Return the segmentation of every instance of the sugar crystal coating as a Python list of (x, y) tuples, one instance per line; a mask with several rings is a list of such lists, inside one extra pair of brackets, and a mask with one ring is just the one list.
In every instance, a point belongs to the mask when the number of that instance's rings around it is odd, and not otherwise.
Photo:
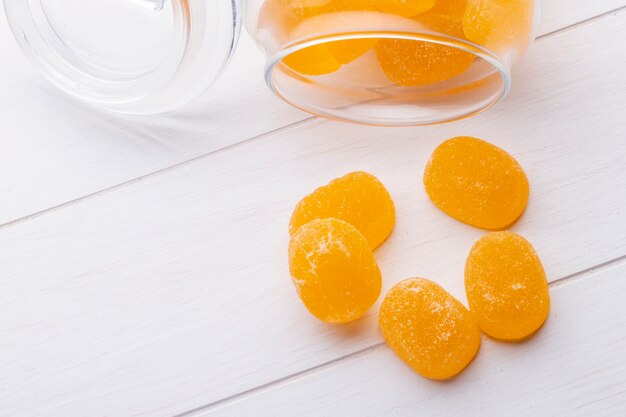
[(317, 189), (298, 203), (293, 212), (290, 223), (289, 230), (292, 235), (303, 225), (315, 219), (324, 218), (335, 218), (343, 220), (353, 225), (363, 234), (373, 249), (379, 246), (392, 232), (395, 222), (395, 206), (388, 192), (382, 183), (374, 176), (365, 172), (357, 171), (336, 179), (328, 184)]
[(497, 230), (505, 228), (510, 225), (521, 216), (527, 204), (529, 195), (529, 186), (527, 176), (517, 161), (502, 149), (476, 138), (468, 137), (457, 137), (444, 142), (435, 149), (426, 167), (424, 175), (424, 184), (428, 195), (435, 205), (454, 218), (470, 225), (490, 230)]
[[(423, 86), (448, 80), (460, 75), (466, 71), (474, 61), (475, 55), (454, 47), (425, 41), (398, 39), (381, 39), (374, 48), (381, 68), (389, 80), (398, 86)], [(419, 21), (427, 31), (442, 33), (459, 38), (463, 38), (462, 20), (458, 16), (429, 13), (419, 17)]]
[(489, 233), (478, 240), (472, 248), (467, 259), (465, 270), (465, 286), (470, 309), (476, 318), (481, 331), (494, 338), (511, 341), (523, 339), (533, 334), (546, 320), (550, 307), (550, 302), (547, 279), (541, 261), (531, 244), (521, 236), (511, 232), (506, 231)]
[(379, 323), (384, 338), (393, 351), (414, 370), (423, 376), (432, 379), (448, 379), (460, 373), (473, 359), (477, 353), (480, 345), (480, 331), (471, 313), (458, 301), (437, 284), (429, 280), (420, 278), (413, 278), (402, 281), (394, 286), (386, 295), (380, 310)]
[(501, 53), (514, 47), (518, 56), (525, 51), (531, 40), (534, 16), (534, 1), (528, 0), (469, 0), (463, 16), (464, 33), (468, 39), (497, 53)]
[(380, 294), (382, 282), (381, 274), (369, 245), (361, 233), (351, 225), (338, 219), (327, 218), (314, 220), (299, 228), (289, 242), (289, 266), (293, 282), (304, 305), (314, 316), (323, 321), (331, 323), (344, 323), (360, 318), (374, 303)]

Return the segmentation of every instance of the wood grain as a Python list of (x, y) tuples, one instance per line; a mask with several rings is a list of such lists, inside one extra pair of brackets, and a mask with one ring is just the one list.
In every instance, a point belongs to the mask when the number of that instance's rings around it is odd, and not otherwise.
[[(291, 108), (272, 96), (262, 80), (263, 58), (251, 41), (244, 33), (236, 57), (224, 77), (199, 100), (177, 111), (154, 117), (123, 117), (94, 110), (63, 96), (36, 74), (18, 49), (6, 24), (0, 24), (0, 107), (2, 113), (0, 123), (0, 224), (33, 214), (157, 171), (308, 118), (307, 114)], [(626, 0), (606, 0), (591, 2), (584, 0), (547, 0), (544, 6), (545, 19), (540, 33), (547, 33), (625, 5)]]
[(436, 279), (462, 300), (462, 264), (471, 244), (482, 232), (457, 223), (438, 212), (428, 201), (421, 186), (421, 172), (430, 152), (442, 139), (461, 134), (477, 135), (500, 145), (516, 156), (529, 174), (533, 195), (527, 212), (515, 229), (535, 243), (552, 281), (626, 254), (626, 224), (624, 217), (626, 198), (626, 123), (621, 116), (626, 109), (626, 86), (621, 82), (626, 56), (626, 15), (622, 12), (540, 40), (516, 71), (513, 95), (500, 107), (469, 121), (421, 129), (373, 129), (320, 121), (285, 131), (212, 155), (0, 230), (0, 335), (0, 400), (3, 412), (12, 416), (169, 416), (196, 408), (308, 369), (379, 343), (375, 313), (350, 326), (324, 326), (305, 312), (292, 287), (286, 266), (287, 224), (291, 208), (304, 193), (338, 175), (360, 168), (380, 176), (397, 203), (398, 221), (393, 237), (376, 252), (387, 287), (408, 276), (420, 275)]
[(419, 376), (402, 363), (385, 344), (297, 378), (203, 412), (192, 413), (185, 417), (267, 416), (288, 415), (293, 417), (310, 416), (376, 417), (383, 416), (411, 417), (425, 415), (434, 417), (455, 416), (529, 416), (611, 417), (626, 415), (626, 362), (622, 359), (626, 346), (626, 317), (624, 310), (626, 263), (622, 262), (579, 279), (575, 279), (551, 289), (552, 310), (548, 321), (536, 336), (524, 343), (514, 344), (500, 343), (484, 337), (481, 349), (473, 363), (455, 379), (445, 382), (430, 381)]
[(128, 116), (103, 112), (73, 100), (57, 90), (38, 75), (23, 56), (4, 21), (0, 26), (0, 103), (0, 199), (3, 203), (0, 209), (0, 224), (37, 212), (156, 171), (271, 131), (310, 116), (275, 98), (263, 81), (263, 57), (249, 37), (242, 36), (238, 50), (226, 74), (198, 100), (175, 111), (156, 116)]

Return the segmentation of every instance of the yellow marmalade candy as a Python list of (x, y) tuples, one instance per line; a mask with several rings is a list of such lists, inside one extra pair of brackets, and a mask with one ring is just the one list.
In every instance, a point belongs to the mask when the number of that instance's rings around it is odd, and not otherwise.
[[(473, 54), (451, 46), (422, 41), (399, 39), (380, 39), (374, 49), (377, 55), (378, 61), (386, 77), (393, 83), (400, 86), (422, 86), (448, 80), (460, 75), (469, 69), (475, 58)], [(427, 30), (462, 38), (463, 32), (461, 17), (442, 14), (429, 13), (415, 18)]]
[(380, 294), (382, 283), (381, 274), (368, 242), (359, 231), (349, 224), (337, 219), (328, 218), (315, 220), (299, 228), (292, 237), (289, 246), (289, 263), (291, 276), (300, 297), (308, 310), (320, 320), (331, 323), (344, 323), (360, 318), (374, 304)]
[(504, 52), (511, 48), (515, 48), (518, 55), (524, 52), (528, 46), (532, 37), (534, 10), (534, 2), (529, 0), (468, 0), (463, 19), (464, 32), (468, 40), (472, 41), (498, 53)]
[(446, 141), (435, 149), (426, 167), (424, 175), (424, 185), (431, 200), (443, 211), (454, 218), (470, 225), (490, 230), (499, 230), (507, 227), (520, 217), (527, 205), (529, 194), (529, 186), (527, 177), (519, 163), (505, 151), (480, 139), (469, 137), (457, 137)]
[[(305, 21), (322, 15), (354, 11), (380, 12), (405, 17), (412, 17), (425, 12), (434, 6), (436, 0), (285, 0), (266, 0), (261, 9), (258, 25), (260, 29), (269, 30), (279, 44), (299, 39), (297, 27)], [(377, 39), (351, 39), (324, 43), (308, 47), (298, 51), (284, 58), (282, 63), (300, 74), (315, 76), (330, 74), (340, 69), (342, 65), (352, 62), (372, 49), (377, 42)]]
[(468, 302), (481, 330), (493, 338), (510, 341), (521, 340), (533, 334), (546, 320), (550, 307), (550, 302), (547, 279), (541, 262), (532, 245), (524, 238), (514, 233), (506, 231), (490, 233), (478, 240), (470, 251), (465, 268), (465, 284)]
[(448, 379), (460, 373), (473, 359), (477, 353), (480, 345), (480, 333), (475, 321), (470, 312), (458, 301), (437, 284), (426, 279), (416, 278), (403, 281), (395, 285), (387, 294), (381, 306), (379, 320), (381, 330), (385, 340), (395, 353), (414, 370), (425, 377), (433, 379)]
[(336, 218), (346, 221), (358, 229), (365, 237), (373, 250), (379, 246), (392, 232), (395, 222), (395, 206), (388, 192), (382, 183), (374, 176), (365, 172), (352, 172), (317, 189), (298, 203), (293, 212), (290, 223), (289, 230), (292, 235), (303, 225), (315, 219), (326, 218)]

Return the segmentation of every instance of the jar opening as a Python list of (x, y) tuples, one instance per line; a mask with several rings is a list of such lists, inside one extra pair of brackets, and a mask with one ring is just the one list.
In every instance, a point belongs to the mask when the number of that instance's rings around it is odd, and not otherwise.
[(7, 17), (17, 41), (28, 57), (46, 78), (69, 95), (92, 104), (114, 111), (137, 114), (159, 113), (176, 108), (194, 99), (213, 83), (223, 71), (234, 51), (238, 37), (240, 17), (239, 2), (231, 0), (101, 0), (93, 2), (82, 0), (3, 0)]
[(431, 32), (387, 31), (354, 31), (328, 34), (301, 39), (284, 46), (270, 58), (266, 67), (266, 82), (276, 94), (291, 104), (313, 114), (332, 119), (371, 125), (396, 126), (413, 126), (440, 123), (466, 118), (491, 108), (505, 98), (510, 88), (510, 73), (508, 67), (495, 53), (466, 40)]

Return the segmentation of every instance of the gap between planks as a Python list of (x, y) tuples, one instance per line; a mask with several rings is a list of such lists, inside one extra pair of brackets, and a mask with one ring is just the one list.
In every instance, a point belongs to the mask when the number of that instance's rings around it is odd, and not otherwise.
[[(7, 222), (0, 225), (0, 229), (2, 229), (20, 224), (39, 217), (62, 209), (109, 193), (153, 177), (199, 161), (237, 148), (252, 143), (313, 123), (331, 123), (327, 120), (311, 116), (310, 117), (279, 127), (263, 133), (213, 151), (208, 152), (175, 164), (140, 176), (71, 200), (65, 202)], [(555, 35), (567, 32), (607, 18), (619, 15), (626, 10), (626, 6), (623, 6), (544, 34), (537, 37), (537, 42)]]
[[(229, 406), (238, 402), (247, 400), (252, 397), (277, 388), (288, 385), (300, 379), (306, 378), (318, 372), (325, 371), (346, 361), (355, 359), (365, 355), (385, 345), (383, 341), (367, 347), (301, 371), (296, 372), (258, 386), (204, 405), (182, 413), (177, 414), (171, 417), (208, 417), (210, 413), (218, 409)], [(549, 288), (553, 290), (564, 285), (579, 282), (604, 270), (624, 264), (626, 264), (626, 254), (606, 262), (584, 269), (549, 282)]]

